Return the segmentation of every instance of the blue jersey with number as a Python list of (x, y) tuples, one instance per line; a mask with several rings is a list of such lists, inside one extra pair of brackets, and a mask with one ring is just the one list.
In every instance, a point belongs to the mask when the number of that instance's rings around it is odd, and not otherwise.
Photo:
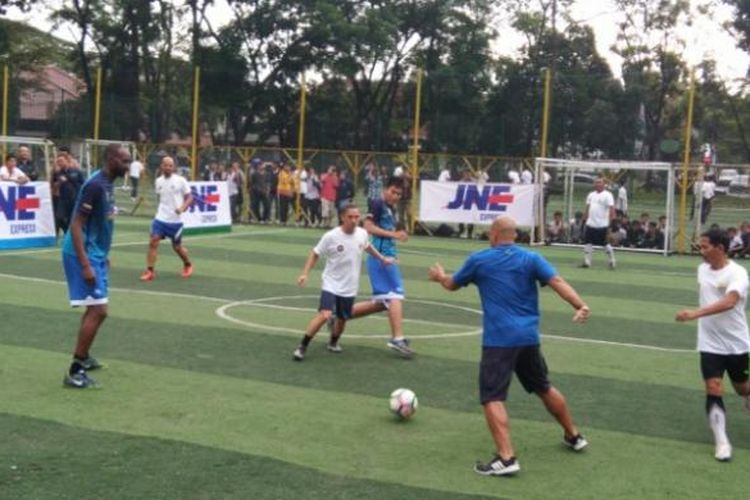
[(558, 273), (542, 256), (512, 244), (494, 246), (472, 254), (460, 269), (452, 277), (455, 284), (463, 286), (473, 283), (478, 287), (483, 311), (483, 347), (513, 347), (539, 344), (539, 312), (537, 283), (545, 285)]
[[(392, 231), (396, 231), (396, 217), (394, 209), (390, 206), (382, 199), (372, 200), (370, 208), (370, 212), (366, 217), (372, 220), (375, 225), (384, 230)], [(396, 245), (393, 238), (372, 235), (371, 243), (383, 256), (397, 257), (397, 252)]]
[[(72, 217), (80, 214), (87, 217), (86, 222), (83, 226), (83, 237), (86, 254), (91, 258), (98, 259), (106, 259), (110, 249), (113, 235), (114, 197), (113, 184), (105, 174), (100, 170), (93, 175), (83, 186), (77, 197)], [(63, 253), (76, 256), (71, 230), (68, 230), (65, 235), (63, 245)]]

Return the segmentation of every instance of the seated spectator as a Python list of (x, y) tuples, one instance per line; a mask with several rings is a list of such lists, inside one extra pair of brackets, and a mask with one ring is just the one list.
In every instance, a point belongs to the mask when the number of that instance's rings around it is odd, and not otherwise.
[(548, 224), (547, 231), (547, 237), (546, 244), (565, 242), (566, 231), (561, 211), (556, 211), (553, 215), (553, 220)]
[(627, 231), (623, 225), (621, 219), (617, 219), (613, 220), (610, 226), (610, 231), (608, 237), (608, 241), (612, 246), (623, 247), (627, 239)]
[(642, 248), (643, 240), (645, 236), (645, 232), (643, 229), (640, 221), (633, 221), (628, 229), (627, 233), (627, 238), (625, 246), (633, 248)]
[(737, 228), (733, 227), (729, 227), (727, 230), (727, 234), (730, 240), (728, 255), (731, 259), (739, 255), (744, 247), (744, 244), (741, 236), (738, 232)]
[(569, 243), (579, 244), (583, 242), (583, 235), (584, 228), (583, 213), (580, 211), (578, 211), (570, 222), (569, 234)]
[(650, 221), (641, 241), (639, 248), (651, 249), (658, 248), (663, 248), (663, 244), (664, 238), (658, 230), (657, 222)]
[(25, 184), (30, 180), (22, 170), (16, 167), (16, 157), (13, 153), (6, 155), (4, 166), (0, 167), (0, 181), (14, 182), (18, 184)]

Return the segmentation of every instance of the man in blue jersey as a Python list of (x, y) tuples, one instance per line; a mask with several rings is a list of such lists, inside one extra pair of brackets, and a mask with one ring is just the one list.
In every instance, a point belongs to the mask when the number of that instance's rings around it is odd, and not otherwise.
[(548, 285), (563, 299), (575, 308), (574, 322), (583, 322), (589, 317), (590, 310), (574, 290), (542, 256), (515, 245), (516, 223), (511, 217), (503, 216), (494, 221), (489, 234), (491, 248), (472, 254), (454, 275), (446, 274), (439, 262), (429, 269), (429, 279), (439, 283), (447, 290), (453, 291), (472, 283), (478, 287), (483, 311), (482, 357), (480, 364), (480, 401), (484, 408), (485, 417), (496, 446), (496, 454), (488, 464), (477, 463), (474, 470), (481, 475), (509, 475), (519, 471), (520, 467), (511, 444), (508, 415), (504, 406), (513, 372), (527, 391), (536, 393), (564, 430), (564, 445), (575, 451), (582, 451), (588, 444), (574, 424), (564, 397), (548, 380), (546, 363), (540, 351), (538, 294), (537, 284)]
[[(352, 319), (387, 310), (391, 329), (392, 338), (388, 341), (387, 346), (405, 357), (410, 358), (414, 353), (403, 333), (402, 321), (403, 317), (403, 309), (402, 302), (405, 296), (400, 270), (397, 264), (388, 265), (369, 254), (366, 263), (372, 289), (372, 301), (355, 304), (352, 310)], [(397, 228), (396, 208), (403, 191), (402, 179), (391, 176), (383, 189), (382, 198), (372, 200), (363, 226), (371, 236), (371, 244), (383, 256), (397, 259), (396, 241), (406, 242), (409, 234), (402, 229)]]
[(108, 256), (112, 240), (114, 207), (113, 181), (127, 172), (131, 159), (127, 149), (117, 144), (111, 144), (105, 148), (105, 167), (94, 174), (83, 186), (76, 200), (71, 225), (64, 239), (62, 255), (64, 269), (68, 285), (70, 304), (74, 307), (85, 306), (72, 362), (63, 382), (64, 386), (75, 388), (90, 388), (96, 386), (96, 382), (88, 376), (87, 371), (96, 369), (102, 366), (88, 353), (101, 325), (107, 316), (109, 263)]

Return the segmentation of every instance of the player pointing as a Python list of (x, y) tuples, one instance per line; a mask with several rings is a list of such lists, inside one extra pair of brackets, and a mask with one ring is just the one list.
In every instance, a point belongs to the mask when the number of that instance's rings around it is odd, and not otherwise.
[(361, 216), (358, 207), (350, 204), (343, 207), (340, 212), (340, 226), (325, 233), (318, 243), (312, 250), (305, 263), (302, 273), (297, 280), (299, 286), (304, 286), (307, 281), (309, 273), (321, 256), (327, 260), (322, 276), (322, 289), (320, 297), (319, 311), (310, 321), (300, 344), (293, 354), (293, 360), (303, 361), (308, 346), (313, 338), (323, 325), (334, 318), (330, 339), (327, 348), (330, 352), (339, 353), (343, 350), (338, 342), (344, 330), (346, 321), (352, 317), (352, 308), (359, 285), (359, 279), (363, 252), (367, 252), (373, 258), (385, 265), (391, 265), (395, 260), (391, 257), (385, 257), (369, 243), (367, 231), (357, 226)]
[(182, 244), (182, 236), (183, 224), (180, 217), (190, 206), (193, 200), (189, 186), (186, 179), (175, 172), (175, 164), (173, 158), (165, 155), (160, 164), (162, 175), (155, 180), (155, 191), (159, 199), (157, 213), (152, 223), (147, 260), (147, 270), (139, 277), (143, 281), (152, 281), (156, 276), (154, 268), (156, 262), (158, 247), (161, 240), (167, 238), (171, 240), (173, 249), (181, 259), (183, 263), (182, 277), (187, 278), (191, 276), (193, 268), (188, 256), (187, 250)]

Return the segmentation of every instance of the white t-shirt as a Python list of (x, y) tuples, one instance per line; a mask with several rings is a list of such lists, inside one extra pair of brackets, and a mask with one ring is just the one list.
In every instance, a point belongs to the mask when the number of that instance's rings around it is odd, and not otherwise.
[(440, 172), (438, 179), (439, 182), (449, 182), (451, 179), (451, 175), (450, 170), (446, 169), (445, 169)]
[(155, 191), (159, 198), (159, 203), (156, 216), (156, 220), (172, 223), (181, 221), (180, 214), (176, 214), (176, 209), (180, 207), (184, 204), (184, 199), (186, 194), (190, 193), (190, 189), (187, 180), (183, 177), (174, 173), (168, 178), (162, 175), (155, 180)]
[(489, 176), (487, 172), (483, 170), (479, 170), (477, 174), (476, 173), (476, 178), (478, 183), (485, 183), (489, 181)]
[(144, 168), (142, 163), (137, 160), (133, 160), (135, 161), (132, 161), (129, 167), (129, 177), (132, 178), (139, 178)]
[(628, 200), (627, 191), (624, 185), (619, 187), (618, 192), (617, 199), (616, 208), (624, 213), (628, 213)]
[(738, 292), (740, 298), (733, 308), (725, 312), (699, 318), (697, 347), (698, 351), (719, 354), (741, 354), (750, 352), (750, 339), (745, 311), (748, 288), (748, 274), (745, 268), (730, 259), (729, 264), (718, 270), (713, 270), (708, 263), (702, 263), (698, 268), (699, 297), (701, 307), (716, 302), (732, 291)]
[(702, 193), (703, 200), (709, 200), (715, 197), (715, 190), (716, 184), (712, 181), (704, 181), (701, 189)]
[(527, 169), (526, 169), (522, 171), (521, 176), (521, 183), (524, 184), (532, 184), (533, 182), (533, 175), (531, 171)]
[(322, 290), (343, 297), (355, 297), (358, 290), (363, 251), (370, 245), (367, 231), (357, 226), (352, 234), (344, 233), (341, 227), (337, 227), (324, 234), (313, 250), (317, 255), (326, 259), (325, 267), (322, 276)]
[(610, 222), (609, 215), (610, 207), (614, 207), (614, 200), (612, 194), (606, 190), (599, 192), (593, 191), (587, 196), (586, 203), (589, 208), (586, 225), (593, 228), (599, 228), (608, 227)]
[(0, 169), (0, 180), (17, 182), (24, 179), (28, 180), (27, 176), (16, 166), (11, 174), (6, 166), (2, 166)]
[(509, 180), (512, 184), (520, 184), (521, 181), (520, 176), (518, 172), (513, 170), (509, 170), (507, 175)]
[(307, 195), (308, 188), (308, 184), (307, 182), (308, 178), (308, 174), (306, 170), (302, 170), (298, 169), (295, 174), (299, 180), (299, 191), (301, 196)]

